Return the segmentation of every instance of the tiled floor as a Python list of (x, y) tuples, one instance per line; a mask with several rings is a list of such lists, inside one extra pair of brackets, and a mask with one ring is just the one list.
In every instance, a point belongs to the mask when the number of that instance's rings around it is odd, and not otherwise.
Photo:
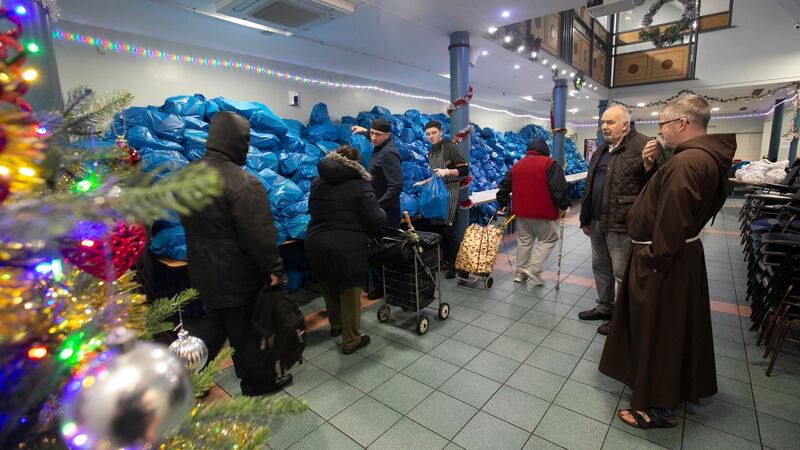
[[(393, 313), (388, 324), (376, 321), (376, 303), (363, 311), (362, 327), (372, 338), (371, 345), (353, 355), (343, 356), (325, 326), (309, 336), (305, 363), (294, 370), (295, 382), (285, 393), (306, 400), (311, 409), (303, 415), (274, 421), (270, 441), (271, 448), (343, 449), (356, 448), (405, 449), (434, 449), (664, 448), (800, 448), (800, 350), (791, 347), (779, 358), (773, 377), (765, 377), (766, 364), (749, 328), (745, 296), (745, 267), (742, 262), (736, 218), (741, 201), (731, 200), (703, 235), (710, 284), (719, 393), (712, 398), (681, 410), (682, 426), (666, 430), (635, 430), (616, 418), (616, 410), (627, 406), (628, 389), (597, 371), (605, 337), (595, 334), (597, 324), (578, 321), (578, 311), (594, 306), (589, 240), (578, 229), (573, 215), (566, 225), (561, 276), (568, 276), (558, 292), (554, 290), (555, 253), (547, 273), (549, 280), (543, 289), (512, 282), (513, 238), (509, 240), (509, 258), (501, 252), (495, 273), (495, 286), (490, 290), (465, 287), (441, 278), (443, 300), (452, 304), (451, 317), (442, 323), (436, 318), (425, 337), (414, 334), (413, 314)], [(307, 314), (323, 307), (317, 293), (306, 291), (303, 309)], [(238, 393), (238, 383), (230, 368), (218, 382), (230, 394)]]

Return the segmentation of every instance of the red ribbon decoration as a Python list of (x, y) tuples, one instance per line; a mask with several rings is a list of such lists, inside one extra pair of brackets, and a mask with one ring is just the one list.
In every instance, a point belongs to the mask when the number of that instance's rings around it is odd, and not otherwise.
[(457, 109), (468, 104), (471, 100), (473, 96), (473, 88), (470, 84), (467, 91), (467, 94), (453, 101), (448, 107), (447, 112), (448, 116), (452, 115), (453, 112)]
[(471, 123), (457, 132), (456, 132), (452, 140), (456, 145), (469, 135), (473, 127)]

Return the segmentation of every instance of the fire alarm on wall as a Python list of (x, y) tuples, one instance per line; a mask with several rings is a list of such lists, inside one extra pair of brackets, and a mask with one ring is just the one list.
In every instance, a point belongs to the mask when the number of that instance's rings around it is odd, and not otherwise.
[(290, 91), (288, 92), (289, 96), (289, 105), (294, 107), (298, 107), (300, 106), (300, 102), (299, 95), (297, 92)]

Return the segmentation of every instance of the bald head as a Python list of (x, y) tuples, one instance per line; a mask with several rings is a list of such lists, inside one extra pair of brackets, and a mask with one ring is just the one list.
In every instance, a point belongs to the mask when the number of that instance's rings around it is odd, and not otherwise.
[(623, 105), (613, 105), (604, 112), (601, 121), (601, 128), (605, 141), (616, 147), (630, 130), (630, 124), (631, 114)]

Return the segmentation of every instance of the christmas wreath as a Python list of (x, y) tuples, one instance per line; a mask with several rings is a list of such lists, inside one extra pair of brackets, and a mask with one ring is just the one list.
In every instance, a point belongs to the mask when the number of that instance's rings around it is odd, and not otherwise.
[(683, 32), (689, 29), (691, 25), (698, 17), (695, 0), (678, 0), (684, 7), (684, 12), (678, 22), (670, 26), (663, 32), (657, 27), (650, 28), (653, 22), (653, 17), (661, 8), (666, 3), (673, 0), (656, 0), (651, 6), (643, 17), (642, 23), (643, 29), (639, 34), (640, 39), (644, 41), (651, 41), (657, 48), (662, 48), (679, 40)]

